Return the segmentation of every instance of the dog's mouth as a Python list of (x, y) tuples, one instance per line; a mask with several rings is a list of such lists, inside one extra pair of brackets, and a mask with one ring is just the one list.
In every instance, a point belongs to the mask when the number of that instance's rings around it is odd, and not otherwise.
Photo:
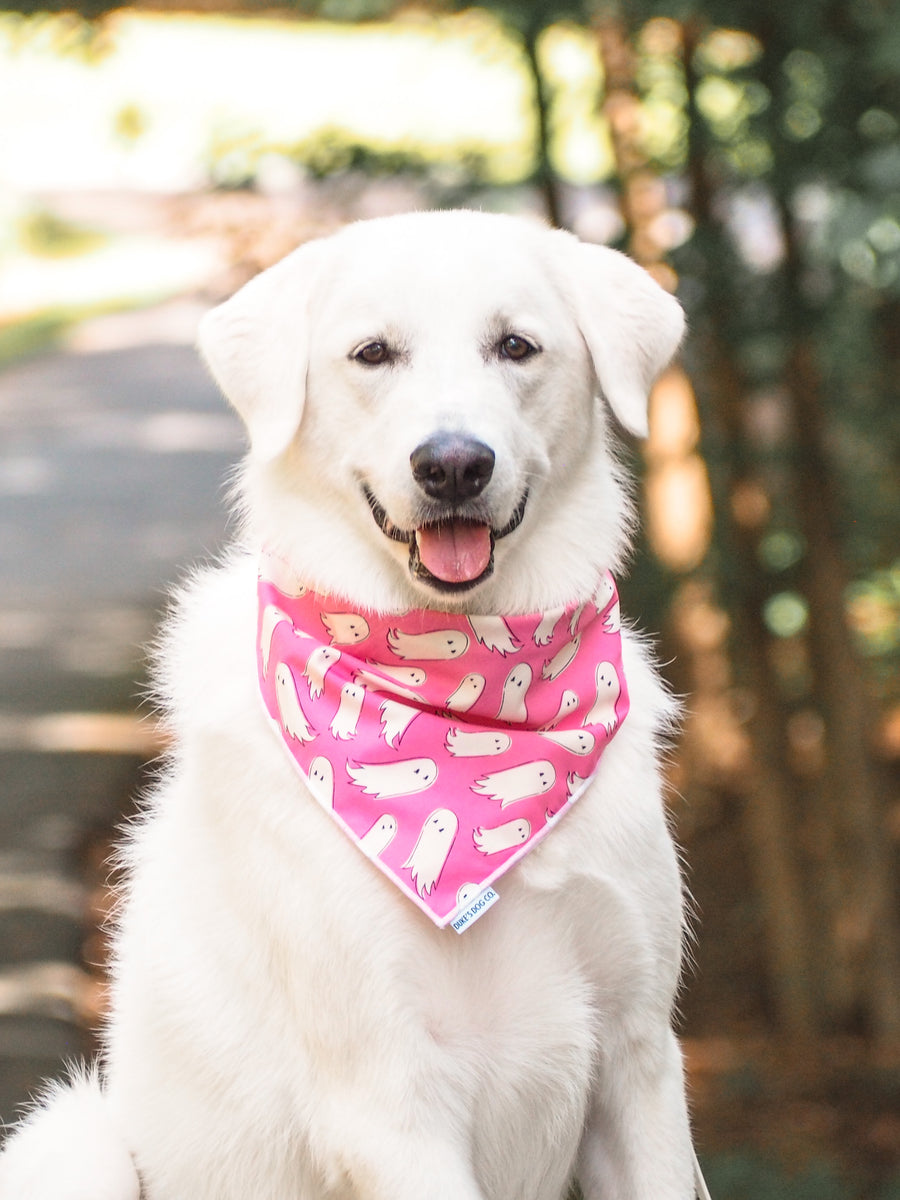
[(507, 524), (498, 529), (474, 516), (451, 513), (426, 522), (412, 530), (401, 529), (388, 518), (386, 511), (369, 488), (363, 484), (363, 492), (377, 526), (386, 537), (409, 546), (409, 570), (412, 577), (437, 591), (455, 593), (467, 591), (487, 579), (494, 570), (494, 550), (496, 542), (513, 532), (524, 518), (528, 497), (527, 489)]

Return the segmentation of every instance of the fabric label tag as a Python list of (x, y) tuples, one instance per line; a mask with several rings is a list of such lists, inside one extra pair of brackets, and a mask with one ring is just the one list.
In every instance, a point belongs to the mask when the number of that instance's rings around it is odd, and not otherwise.
[(468, 928), (494, 904), (499, 898), (499, 894), (493, 887), (487, 887), (461, 912), (454, 917), (450, 923), (455, 931), (460, 934)]

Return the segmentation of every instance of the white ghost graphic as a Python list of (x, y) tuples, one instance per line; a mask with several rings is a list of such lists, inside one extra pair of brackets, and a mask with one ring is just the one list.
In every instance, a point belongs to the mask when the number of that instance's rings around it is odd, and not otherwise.
[(340, 659), (341, 653), (335, 647), (321, 645), (314, 650), (307, 661), (304, 671), (304, 675), (307, 679), (310, 698), (315, 699), (322, 697), (324, 678), (328, 671)]
[(357, 670), (354, 675), (354, 681), (364, 686), (371, 691), (385, 693), (405, 698), (419, 704), (425, 704), (423, 697), (418, 693), (401, 685), (393, 680), (376, 674), (368, 670)]
[(513, 653), (521, 648), (505, 620), (500, 616), (490, 615), (470, 616), (468, 622), (477, 640), (489, 650), (497, 652), (504, 656), (508, 653)]
[(397, 831), (398, 825), (396, 818), (390, 814), (383, 814), (360, 839), (359, 846), (369, 857), (377, 857), (381, 855), (393, 839)]
[(446, 707), (456, 713), (465, 713), (477, 702), (483, 692), (486, 682), (484, 676), (476, 673), (469, 673), (462, 680), (459, 685), (446, 700)]
[(403, 867), (410, 870), (412, 881), (419, 895), (430, 894), (439, 879), (450, 852), (458, 830), (457, 817), (448, 809), (438, 809), (431, 813), (423, 825), (417, 841)]
[(332, 808), (334, 801), (334, 772), (331, 762), (323, 756), (317, 756), (310, 763), (307, 778), (310, 789), (317, 800), (325, 807)]
[(473, 841), (476, 847), (481, 853), (488, 855), (501, 852), (524, 844), (531, 835), (531, 825), (526, 819), (519, 819), (491, 828), (480, 827), (474, 830)]
[(444, 746), (453, 757), (471, 757), (500, 755), (511, 748), (512, 741), (508, 734), (489, 730), (472, 732), (451, 728), (448, 732)]
[[(609, 572), (605, 572), (602, 578), (594, 599), (598, 614), (602, 615), (616, 593), (615, 583), (612, 576)], [(621, 628), (621, 617), (619, 600), (617, 600), (603, 619), (603, 628), (606, 633), (613, 634), (620, 632)]]
[(571, 635), (574, 636), (577, 631), (578, 624), (584, 611), (587, 606), (585, 602), (574, 610), (569, 622), (569, 630)]
[(580, 647), (581, 637), (577, 635), (560, 649), (555, 656), (544, 664), (541, 674), (544, 681), (554, 681), (574, 661)]
[(493, 800), (499, 800), (503, 808), (529, 797), (543, 794), (550, 790), (556, 779), (556, 773), (552, 763), (546, 760), (539, 760), (488, 774), (477, 780), (472, 786), (472, 790)]
[(435, 660), (446, 660), (458, 658), (467, 651), (469, 643), (469, 637), (464, 632), (448, 629), (418, 634), (407, 634), (398, 629), (393, 629), (388, 631), (388, 641), (391, 651), (402, 659)]
[(510, 671), (504, 683), (503, 688), (501, 706), (496, 719), (510, 723), (525, 722), (527, 718), (526, 696), (534, 675), (531, 668), (527, 663), (519, 663)]
[(607, 571), (603, 574), (594, 599), (595, 605), (600, 615), (615, 595), (615, 584), (611, 573)]
[(558, 608), (549, 611), (544, 614), (533, 635), (533, 639), (536, 645), (541, 646), (547, 645), (552, 639), (555, 628), (564, 613), (564, 608)]
[(555, 716), (542, 727), (545, 731), (553, 728), (562, 720), (571, 713), (577, 709), (579, 701), (578, 695), (572, 689), (565, 689), (562, 694), (560, 701), (559, 707)]
[(293, 739), (305, 742), (313, 740), (314, 734), (301, 707), (293, 676), (286, 664), (280, 662), (276, 669), (276, 680), (275, 693), (280, 722), (283, 730)]
[(456, 898), (458, 909), (475, 899), (479, 895), (483, 889), (482, 885), (471, 883), (464, 883), (458, 890)]
[(260, 647), (263, 679), (267, 678), (272, 642), (276, 626), (283, 622), (290, 622), (290, 617), (281, 609), (275, 605), (266, 605), (262, 614), (260, 634)]
[(346, 645), (353, 645), (365, 640), (369, 635), (370, 629), (367, 621), (360, 614), (346, 613), (321, 613), (321, 619), (333, 644)]
[(396, 749), (408, 727), (415, 718), (420, 715), (420, 711), (399, 701), (384, 700), (380, 706), (382, 733), (387, 744)]
[(585, 729), (579, 730), (549, 731), (541, 731), (540, 735), (574, 754), (583, 756), (591, 753), (595, 745), (595, 737)]
[(436, 763), (431, 758), (418, 758), (383, 764), (361, 763), (354, 766), (348, 762), (347, 771), (354, 783), (361, 787), (366, 794), (375, 796), (379, 799), (415, 794), (431, 787), (439, 774)]
[(582, 725), (602, 724), (610, 734), (618, 723), (615, 708), (620, 695), (620, 685), (618, 676), (612, 663), (605, 661), (598, 664), (596, 671), (596, 686), (597, 690), (595, 702), (583, 720)]
[(354, 682), (348, 682), (342, 686), (339, 706), (330, 726), (331, 732), (335, 738), (346, 740), (356, 736), (357, 725), (365, 695), (365, 688)]
[(410, 667), (383, 663), (369, 660), (367, 664), (374, 671), (405, 687), (414, 688), (423, 685), (427, 679), (427, 673), (421, 667)]

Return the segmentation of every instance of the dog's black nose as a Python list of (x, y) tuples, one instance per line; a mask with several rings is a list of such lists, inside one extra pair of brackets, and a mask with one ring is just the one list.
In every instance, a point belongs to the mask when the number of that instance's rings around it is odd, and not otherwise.
[(412, 472), (416, 481), (429, 497), (448, 502), (456, 502), (476, 497), (484, 490), (491, 478), (496, 457), (491, 448), (475, 438), (452, 432), (438, 432), (416, 448), (410, 456)]

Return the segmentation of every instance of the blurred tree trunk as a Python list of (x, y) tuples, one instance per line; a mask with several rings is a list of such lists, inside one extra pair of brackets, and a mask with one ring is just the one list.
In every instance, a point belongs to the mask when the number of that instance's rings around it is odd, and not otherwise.
[[(794, 857), (790, 810), (790, 786), (774, 752), (781, 739), (778, 711), (767, 704), (767, 697), (774, 694), (766, 653), (760, 648), (764, 638), (759, 606), (745, 596), (734, 643), (744, 651), (744, 676), (758, 701), (749, 728), (753, 750), (740, 789), (744, 797), (744, 830), (765, 918), (770, 983), (781, 1028), (799, 1038), (813, 1030), (815, 1008), (807, 963), (809, 936), (799, 875)], [(666, 206), (664, 187), (648, 161), (640, 142), (641, 115), (633, 46), (623, 21), (608, 12), (596, 25), (605, 79), (604, 113), (609, 121), (621, 190), (621, 206), (631, 254), (664, 283), (675, 280), (669, 268), (663, 268), (663, 252), (653, 236), (653, 223)], [(719, 402), (726, 405), (734, 401), (735, 393), (725, 357), (716, 355)], [(694, 669), (695, 648), (684, 639), (680, 649), (688, 661), (687, 671), (695, 688), (707, 689), (710, 682), (702, 669)], [(680, 609), (705, 593), (683, 584), (677, 588), (673, 606)], [(701, 165), (692, 163), (699, 181), (697, 202), (704, 208), (710, 195)], [(714, 707), (721, 697), (697, 695), (698, 708)], [(693, 212), (699, 225), (708, 219), (708, 212)], [(678, 623), (682, 629), (691, 627), (690, 620)]]
[[(778, 676), (770, 667), (772, 643), (761, 617), (771, 585), (760, 571), (757, 549), (766, 528), (734, 520), (731, 532), (740, 564), (738, 598), (741, 634), (734, 646), (755, 696), (756, 782), (750, 789), (747, 815), (772, 942), (772, 962), (785, 1028), (798, 1029), (816, 1012), (811, 972), (803, 967), (816, 908), (825, 905), (828, 943), (817, 956), (818, 985), (823, 997), (817, 1021), (847, 1027), (862, 1017), (875, 1035), (889, 1038), (900, 1033), (900, 940), (891, 868), (891, 849), (883, 826), (884, 798), (868, 740), (876, 727), (860, 664), (851, 644), (843, 600), (848, 579), (836, 521), (837, 492), (826, 446), (826, 426), (790, 197), (792, 147), (782, 140), (776, 114), (769, 119), (768, 138), (774, 154), (773, 190), (786, 248), (785, 263), (772, 289), (777, 311), (770, 315), (791, 338), (780, 394), (786, 413), (788, 452), (768, 479), (747, 436), (743, 397), (748, 390), (730, 347), (728, 323), (740, 306), (726, 265), (733, 256), (718, 208), (696, 101), (696, 78), (692, 69), (697, 31), (689, 25), (684, 30), (684, 59), (690, 99), (689, 174), (692, 185), (692, 212), (705, 246), (707, 352), (720, 393), (710, 401), (724, 422), (725, 441), (732, 449), (731, 507), (740, 488), (763, 490), (763, 509), (792, 504), (807, 548), (802, 563), (802, 585), (809, 611), (806, 639), (812, 672), (811, 704), (821, 711), (826, 730), (824, 771), (813, 782), (805, 825), (820, 849), (820, 858), (809, 878), (811, 908), (804, 911), (794, 827), (803, 789), (786, 765), (785, 731), (789, 715)], [(764, 44), (764, 60), (774, 75), (789, 48)], [(766, 78), (771, 95), (777, 96), (778, 79)]]
[[(770, 982), (780, 1028), (796, 1037), (808, 1036), (815, 1027), (815, 1004), (807, 957), (810, 940), (800, 875), (793, 850), (795, 841), (791, 810), (791, 782), (783, 769), (779, 749), (783, 739), (782, 713), (772, 701), (777, 694), (769, 665), (760, 597), (743, 591), (736, 616), (735, 648), (742, 660), (741, 674), (756, 703), (748, 728), (753, 750), (740, 789), (745, 800), (743, 816), (746, 839), (765, 919)], [(638, 261), (665, 281), (661, 249), (653, 238), (653, 221), (666, 206), (663, 186), (648, 162), (640, 142), (640, 97), (635, 75), (635, 57), (628, 30), (617, 16), (607, 13), (596, 25), (605, 78), (604, 113), (609, 121), (621, 190), (621, 206), (628, 233), (629, 250)], [(712, 329), (712, 373), (717, 402), (726, 412), (724, 420), (728, 440), (737, 434), (735, 409), (740, 393)], [(694, 145), (690, 169), (695, 181), (694, 216), (700, 226), (710, 226), (710, 190), (701, 156)], [(698, 592), (682, 584), (676, 591), (674, 607), (682, 608)], [(704, 673), (687, 666), (695, 687), (704, 687)], [(683, 642), (682, 651), (691, 661), (694, 648)], [(697, 696), (698, 707), (706, 707), (707, 697)]]
[(727, 290), (728, 273), (719, 269), (730, 260), (724, 233), (714, 215), (715, 186), (709, 174), (696, 99), (696, 79), (692, 70), (698, 30), (688, 23), (682, 29), (683, 55), (688, 92), (688, 175), (691, 192), (690, 209), (711, 270), (704, 281), (707, 291), (700, 356), (707, 366), (705, 411), (715, 416), (721, 443), (730, 448), (718, 497), (719, 520), (738, 566), (728, 579), (728, 609), (733, 619), (732, 654), (736, 661), (736, 673), (751, 699), (747, 729), (752, 745), (751, 762), (742, 782), (744, 830), (765, 922), (769, 972), (778, 1026), (793, 1037), (811, 1036), (818, 1024), (815, 988), (809, 957), (813, 939), (796, 848), (797, 785), (785, 766), (785, 732), (787, 717), (770, 652), (770, 638), (762, 617), (768, 586), (760, 576), (756, 547), (760, 522), (766, 519), (769, 498), (760, 494), (761, 482), (748, 465), (753, 456), (739, 451), (744, 437), (743, 407), (745, 390), (719, 323), (732, 309)]
[[(832, 826), (823, 836), (840, 879), (839, 907), (830, 914), (836, 978), (829, 980), (828, 993), (835, 1016), (842, 1025), (861, 1012), (877, 1037), (900, 1038), (900, 929), (893, 873), (893, 850), (886, 831), (887, 791), (883, 772), (871, 749), (878, 720), (847, 625), (845, 603), (849, 574), (840, 545), (837, 492), (827, 450), (827, 433), (815, 347), (801, 320), (794, 331), (786, 382), (791, 400), (798, 453), (796, 468), (800, 519), (808, 549), (803, 561), (813, 667), (827, 732), (827, 758), (822, 822)], [(801, 286), (802, 266), (791, 207), (785, 194), (776, 197), (786, 246), (787, 312), (803, 315), (805, 304)]]
[(553, 226), (563, 227), (563, 218), (559, 195), (559, 182), (553, 167), (550, 152), (551, 131), (550, 112), (552, 98), (540, 64), (538, 49), (538, 41), (545, 24), (536, 8), (530, 15), (524, 31), (523, 40), (527, 63), (532, 79), (537, 127), (537, 148), (536, 179), (543, 198), (548, 219)]

